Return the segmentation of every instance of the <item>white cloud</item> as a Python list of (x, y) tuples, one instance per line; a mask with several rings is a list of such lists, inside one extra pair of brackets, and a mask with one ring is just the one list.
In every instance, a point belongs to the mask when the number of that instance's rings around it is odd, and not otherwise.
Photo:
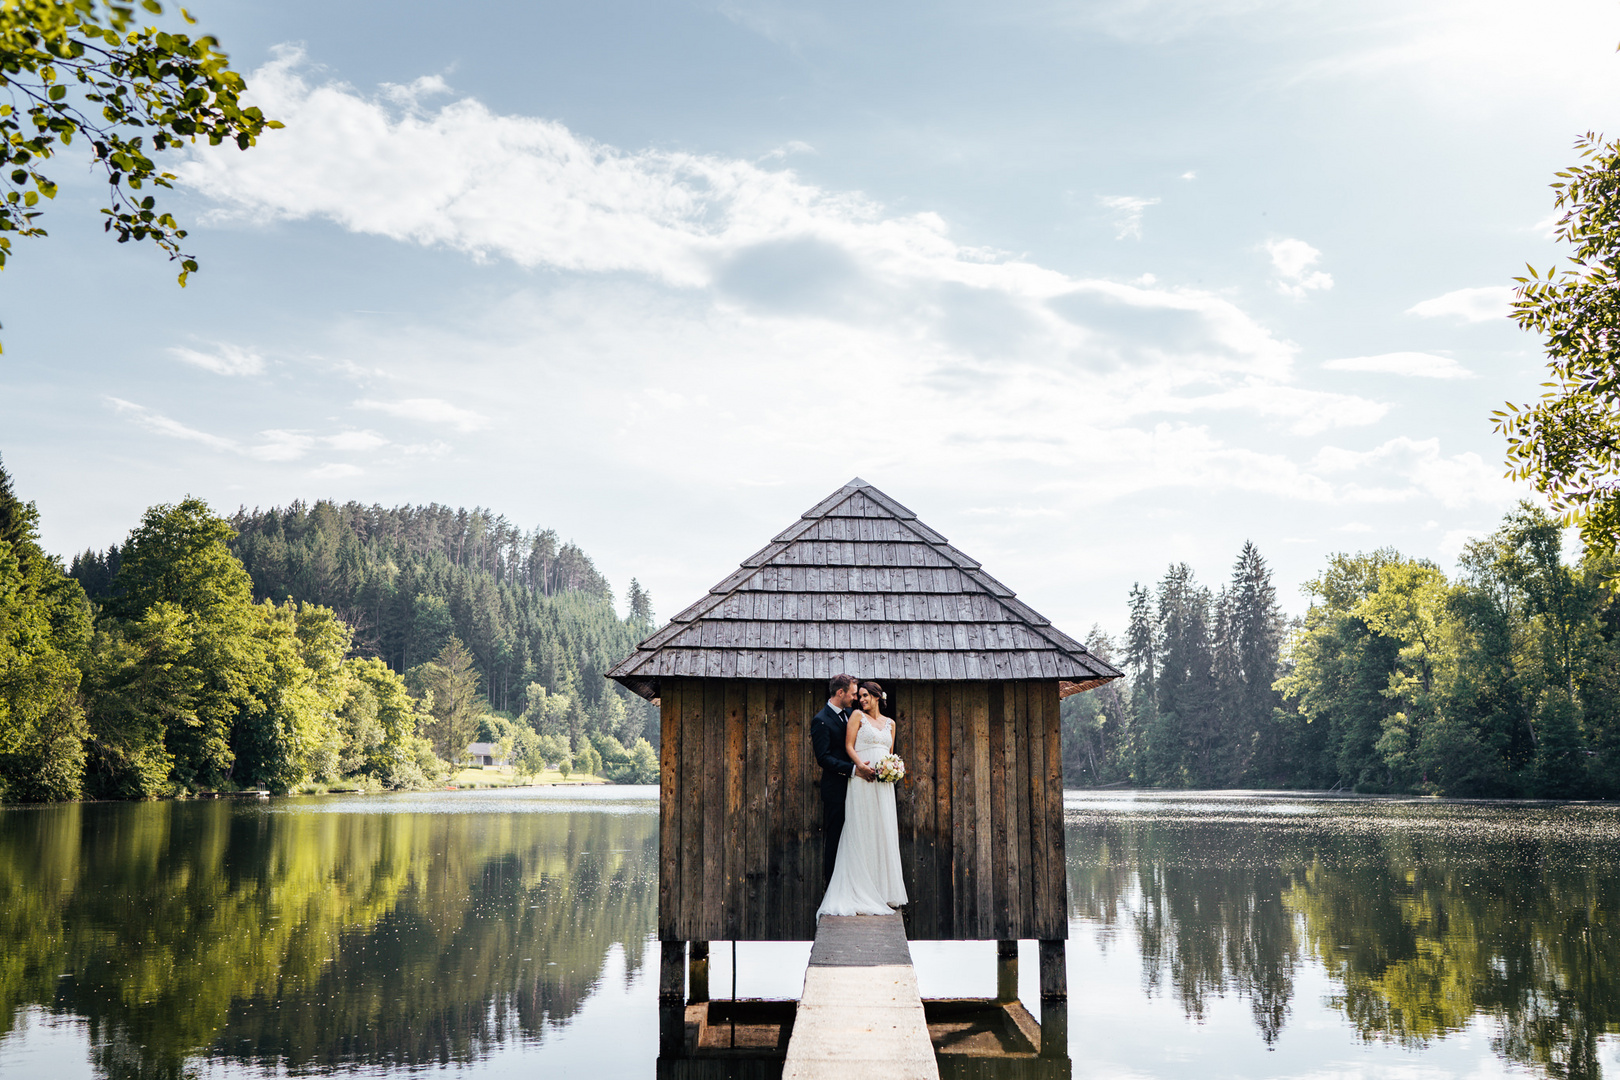
[(1473, 323), (1502, 319), (1508, 316), (1514, 292), (1512, 286), (1487, 286), (1459, 289), (1418, 303), (1408, 309), (1406, 313), (1426, 317), (1450, 317)]
[(1463, 379), (1475, 377), (1473, 373), (1452, 358), (1423, 352), (1398, 352), (1368, 356), (1334, 359), (1323, 362), (1322, 367), (1331, 370), (1366, 372), (1441, 379)]
[[(109, 395), (104, 399), (118, 412), (128, 416), (138, 426), (152, 433), (173, 439), (198, 443), (211, 449), (272, 463), (299, 461), (317, 448), (344, 452), (369, 452), (393, 445), (386, 438), (373, 431), (349, 431), (322, 436), (303, 431), (270, 429), (258, 432), (258, 442), (248, 443), (193, 428), (147, 407)], [(439, 453), (444, 444), (436, 444), (434, 448), (397, 447), (404, 453), (422, 452)]]
[(1215, 409), (1232, 409), (1285, 420), (1288, 432), (1298, 435), (1313, 435), (1336, 427), (1359, 426), (1375, 423), (1387, 414), (1389, 405), (1350, 395), (1336, 394), (1294, 387), (1261, 384), (1241, 387), (1201, 397), (1184, 397), (1165, 404), (1167, 411), (1189, 411)]
[(1196, 171), (1190, 170), (1180, 175), (1180, 179), (1187, 181), (1192, 181), (1196, 179), (1197, 175)]
[(1131, 196), (1099, 196), (1098, 201), (1102, 206), (1113, 211), (1116, 230), (1116, 238), (1121, 240), (1129, 238), (1142, 239), (1142, 221), (1145, 210), (1161, 202), (1161, 198), (1147, 198)]
[(181, 361), (221, 375), (230, 376), (258, 375), (264, 371), (265, 363), (259, 354), (230, 344), (220, 343), (214, 346), (212, 351), (207, 352), (185, 347), (171, 347), (168, 351)]
[[(468, 433), (488, 430), (509, 459), (527, 447), (590, 447), (594, 471), (634, 470), (640, 484), (685, 484), (696, 473), (756, 486), (825, 469), (833, 477), (902, 475), (920, 461), (964, 490), (995, 491), (1012, 469), (1038, 486), (1042, 505), (1063, 513), (1096, 501), (1169, 488), (1329, 504), (1494, 498), (1501, 485), (1477, 457), (1441, 454), (1435, 441), (1404, 450), (1310, 452), (1280, 441), (1371, 424), (1388, 415), (1387, 403), (1298, 384), (1297, 351), (1220, 291), (1171, 286), (1145, 274), (1133, 282), (1077, 278), (1028, 261), (957, 244), (937, 214), (895, 215), (860, 195), (815, 188), (788, 171), (714, 156), (607, 148), (550, 121), (498, 115), (471, 99), (401, 109), (340, 84), (309, 85), (290, 54), (250, 78), (259, 104), (289, 123), (250, 154), (199, 151), (184, 178), (244, 219), (325, 218), (344, 228), (562, 272), (527, 282), (454, 331), (413, 316), (345, 325), (321, 354), (389, 357), (387, 377), (414, 396), (360, 398), (354, 408)], [(805, 373), (874, 401), (906, 403), (848, 445), (827, 445), (825, 399), (807, 390)], [(1280, 284), (1296, 296), (1332, 286), (1316, 248), (1294, 238), (1266, 245)], [(314, 454), (322, 447), (370, 450), (366, 433), (344, 433), (313, 444), (266, 439), (261, 453)], [(1153, 200), (1122, 196), (1107, 205), (1134, 231)], [(534, 429), (533, 400), (570, 401)], [(441, 443), (390, 452), (431, 456), (448, 452)], [(427, 173), (408, 164), (426, 159), (444, 166)]]
[(488, 425), (488, 419), (478, 413), (436, 398), (414, 398), (395, 401), (382, 401), (363, 399), (354, 402), (354, 408), (380, 412), (400, 418), (436, 425), (448, 426), (464, 432), (477, 430)]
[(303, 432), (280, 430), (267, 430), (260, 433), (261, 443), (255, 446), (241, 449), (248, 455), (263, 461), (280, 462), (298, 460), (307, 454), (317, 443), (316, 437)]
[(1337, 478), (1339, 498), (1344, 502), (1397, 503), (1430, 497), (1451, 510), (1477, 505), (1504, 510), (1527, 491), (1526, 486), (1505, 480), (1500, 466), (1487, 464), (1476, 452), (1443, 455), (1438, 438), (1419, 440), (1400, 435), (1367, 452), (1324, 446), (1311, 462), (1311, 471), (1327, 478)]
[(421, 76), (407, 84), (381, 83), (380, 88), (382, 96), (394, 103), (416, 111), (421, 108), (423, 98), (438, 96), (450, 93), (451, 88), (444, 78), (438, 75)]
[(210, 434), (188, 426), (137, 404), (120, 398), (109, 396), (105, 399), (117, 411), (131, 417), (138, 426), (158, 435), (202, 444), (214, 449), (234, 451), (240, 449), (234, 440)]
[[(1167, 287), (1144, 275), (1135, 285), (1075, 278), (1030, 262), (956, 244), (936, 214), (893, 215), (858, 194), (832, 192), (804, 183), (791, 172), (731, 159), (662, 151), (627, 152), (592, 142), (551, 121), (497, 115), (470, 98), (403, 112), (342, 84), (313, 85), (305, 80), (297, 53), (285, 53), (251, 78), (256, 102), (289, 124), (247, 155), (202, 149), (184, 169), (185, 180), (244, 219), (325, 217), (349, 229), (579, 274), (628, 273), (653, 286), (656, 307), (628, 317), (663, 319), (700, 312), (697, 325), (772, 326), (756, 355), (778, 355), (788, 340), (824, 339), (870, 357), (862, 376), (905, 355), (928, 377), (967, 381), (1011, 380), (1031, 389), (1051, 380), (1051, 368), (1080, 375), (1087, 397), (1112, 399), (1116, 418), (1207, 408), (1255, 408), (1277, 425), (1299, 426), (1299, 417), (1268, 405), (1284, 393), (1303, 402), (1312, 392), (1290, 386), (1295, 350), (1229, 300), (1212, 291)], [(470, 432), (485, 423), (485, 413), (424, 396), (401, 402), (368, 397), (356, 406)], [(1141, 212), (1158, 200), (1133, 197), (1106, 199), (1127, 233), (1138, 231)], [(625, 286), (603, 282), (597, 304), (625, 302)], [(679, 343), (662, 334), (649, 344), (649, 355), (669, 355)], [(407, 164), (424, 159), (441, 165), (426, 173)]]
[[(1528, 18), (1521, 0), (1433, 0), (1419, 5), (1399, 0), (1371, 0), (1355, 5), (1322, 3), (1317, 0), (1104, 0), (1057, 9), (1079, 30), (1109, 34), (1133, 42), (1165, 42), (1199, 37), (1230, 40), (1258, 46), (1263, 75), (1281, 91), (1301, 83), (1351, 79), (1377, 83), (1382, 90), (1399, 85), (1403, 97), (1447, 98), (1479, 108), (1483, 102), (1533, 106), (1539, 113), (1567, 109), (1570, 118), (1580, 117), (1581, 103), (1614, 98), (1620, 79), (1613, 61), (1613, 43), (1620, 29), (1610, 0), (1559, 0), (1556, 18)], [(1035, 8), (1047, 19), (1049, 7)]]
[(1310, 291), (1331, 289), (1334, 283), (1331, 275), (1311, 268), (1321, 259), (1321, 252), (1302, 240), (1290, 238), (1266, 242), (1265, 247), (1279, 276), (1275, 283), (1280, 292), (1296, 298), (1302, 298)]
[(325, 445), (335, 450), (363, 452), (378, 449), (389, 444), (389, 440), (374, 431), (364, 430), (345, 432), (324, 439)]

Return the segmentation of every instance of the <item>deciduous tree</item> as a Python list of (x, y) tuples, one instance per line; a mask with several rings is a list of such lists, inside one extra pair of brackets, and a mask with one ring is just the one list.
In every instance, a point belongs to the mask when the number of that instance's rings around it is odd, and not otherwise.
[(1620, 544), (1620, 145), (1590, 132), (1575, 143), (1580, 161), (1556, 175), (1554, 208), (1562, 212), (1553, 232), (1572, 248), (1567, 265), (1538, 270), (1532, 266), (1518, 282), (1512, 315), (1522, 328), (1543, 336), (1549, 377), (1539, 401), (1508, 405), (1493, 414), (1497, 430), (1507, 437), (1510, 476), (1531, 481), (1568, 525), (1578, 525), (1589, 549), (1613, 553)]
[[(154, 189), (171, 187), (176, 176), (156, 163), (162, 153), (202, 140), (212, 145), (230, 142), (247, 150), (266, 129), (283, 126), (241, 101), (247, 87), (214, 38), (138, 22), (135, 4), (109, 0), (5, 0), (0, 3), (0, 85), (10, 90), (10, 102), (0, 103), (0, 268), (11, 251), (10, 233), (25, 237), (43, 236), (41, 200), (55, 199), (58, 185), (42, 172), (45, 163), (78, 138), (109, 185), (104, 226), (121, 241), (150, 241), (180, 263), (179, 284), (199, 265), (181, 249), (186, 232), (172, 215), (158, 206)], [(140, 0), (146, 15), (162, 16), (159, 0)], [(195, 22), (182, 8), (184, 24)]]

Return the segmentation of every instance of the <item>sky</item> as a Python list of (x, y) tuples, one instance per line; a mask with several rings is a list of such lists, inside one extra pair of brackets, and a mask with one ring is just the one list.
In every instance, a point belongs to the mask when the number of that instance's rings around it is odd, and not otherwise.
[(681, 609), (828, 493), (858, 475), (894, 496), (1068, 632), (1123, 628), (1127, 591), (1181, 561), (1218, 587), (1247, 539), (1273, 566), (1283, 609), (1298, 614), (1329, 555), (1390, 546), (1445, 566), (1530, 491), (1507, 481), (1490, 410), (1538, 394), (1542, 352), (1506, 315), (1514, 275), (1558, 259), (1550, 184), (1580, 133), (1620, 128), (1620, 5), (1610, 2), (1215, 0), (957, 3), (463, 3), (200, 0), (190, 9), (247, 76), (251, 99), (286, 126), (249, 151), (200, 147), (171, 157), (179, 188), (169, 199), (203, 268), (183, 291), (157, 251), (106, 239), (87, 161), (58, 157), (46, 240), (19, 241), (0, 281), (0, 454), (20, 493), (40, 506), (44, 544), (62, 555), (121, 541), (147, 507), (196, 494), (221, 512), (314, 499), (481, 505), (581, 544), (622, 594), (635, 575), (665, 616)]

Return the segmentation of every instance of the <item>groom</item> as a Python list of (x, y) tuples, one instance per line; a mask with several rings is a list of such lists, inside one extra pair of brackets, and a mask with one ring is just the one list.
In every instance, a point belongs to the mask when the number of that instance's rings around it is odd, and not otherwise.
[(848, 715), (856, 699), (856, 679), (846, 674), (839, 674), (830, 679), (828, 703), (812, 718), (811, 739), (816, 759), (822, 770), (821, 791), (823, 807), (824, 857), (823, 862), (824, 880), (830, 882), (845, 816), (845, 798), (848, 780), (851, 774), (870, 781), (876, 774), (867, 764), (852, 761), (845, 748)]

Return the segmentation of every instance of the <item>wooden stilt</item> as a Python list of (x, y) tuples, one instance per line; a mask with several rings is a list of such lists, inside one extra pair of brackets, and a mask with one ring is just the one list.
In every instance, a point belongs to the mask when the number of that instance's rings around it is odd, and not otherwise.
[(1041, 1043), (1040, 1056), (1047, 1058), (1066, 1058), (1068, 1054), (1068, 1014), (1066, 964), (1066, 942), (1061, 940), (1042, 940), (1039, 944), (1041, 1007)]
[(689, 943), (688, 964), (688, 1004), (704, 1003), (710, 1001), (709, 982), (709, 943), (705, 941), (693, 941)]
[(1067, 999), (1066, 964), (1066, 941), (1059, 940), (1043, 940), (1039, 942), (1039, 972), (1040, 992), (1042, 1000), (1053, 999)]
[(997, 1001), (1004, 1003), (1016, 1000), (1018, 992), (1018, 942), (1014, 940), (1000, 940), (997, 944)]
[(1042, 999), (1040, 1010), (1040, 1023), (1041, 1033), (1040, 1054), (1042, 1058), (1068, 1059), (1068, 1002), (1066, 998)]
[(686, 945), (684, 941), (667, 941), (660, 941), (659, 1021), (661, 1058), (684, 1057), (686, 1041), (684, 995)]

